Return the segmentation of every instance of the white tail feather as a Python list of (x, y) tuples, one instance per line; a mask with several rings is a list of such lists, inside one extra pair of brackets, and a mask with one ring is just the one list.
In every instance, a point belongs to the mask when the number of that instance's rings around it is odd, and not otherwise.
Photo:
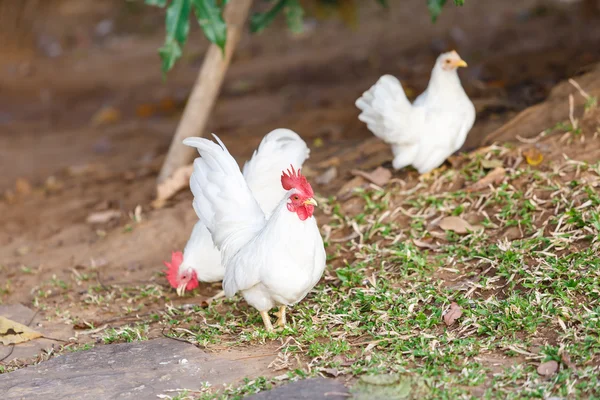
[(197, 148), (201, 156), (194, 161), (194, 168), (190, 181), (190, 187), (194, 197), (194, 208), (200, 219), (204, 222), (211, 233), (215, 243), (220, 250), (223, 265), (263, 228), (266, 222), (264, 214), (250, 190), (236, 162), (220, 139), (213, 134), (219, 145), (204, 138), (187, 138), (182, 142), (186, 145)]
[(406, 96), (401, 84), (396, 78), (390, 75), (384, 75), (367, 91), (355, 102), (356, 106), (362, 111), (358, 119), (367, 124), (368, 129), (376, 136), (388, 143), (410, 143), (419, 139), (409, 130), (412, 107)]

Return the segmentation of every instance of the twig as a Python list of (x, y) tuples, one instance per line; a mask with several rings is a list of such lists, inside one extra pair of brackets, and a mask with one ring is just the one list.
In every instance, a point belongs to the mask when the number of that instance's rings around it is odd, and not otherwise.
[(573, 85), (586, 100), (588, 100), (591, 98), (581, 87), (574, 79), (570, 78), (568, 81), (569, 83)]
[(572, 127), (573, 130), (577, 130), (578, 126), (578, 120), (574, 118), (574, 99), (573, 95), (569, 94), (569, 117)]

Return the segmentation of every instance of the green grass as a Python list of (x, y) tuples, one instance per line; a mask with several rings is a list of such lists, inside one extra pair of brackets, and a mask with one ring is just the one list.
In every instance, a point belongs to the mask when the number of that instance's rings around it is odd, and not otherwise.
[[(271, 333), (265, 332), (259, 314), (239, 298), (215, 300), (210, 306), (177, 308), (172, 305), (173, 291), (154, 283), (136, 286), (102, 285), (89, 277), (70, 277), (86, 288), (79, 300), (85, 308), (109, 310), (135, 322), (115, 322), (99, 334), (103, 343), (126, 342), (160, 336), (158, 332), (210, 349), (237, 346), (257, 346), (277, 340), (283, 374), (275, 378), (259, 377), (231, 387), (173, 394), (172, 399), (240, 398), (288, 381), (316, 375), (336, 376), (353, 383), (357, 398), (369, 398), (373, 386), (366, 377), (391, 374), (390, 393), (409, 393), (412, 398), (435, 399), (480, 398), (600, 398), (600, 209), (600, 166), (560, 158), (533, 168), (524, 162), (512, 169), (518, 148), (494, 147), (485, 154), (464, 155), (461, 164), (426, 181), (408, 180), (405, 186), (390, 184), (383, 190), (358, 190), (349, 201), (360, 203), (358, 212), (344, 213), (346, 204), (331, 197), (323, 201), (319, 218), (325, 238), (329, 263), (323, 280), (306, 298), (289, 312), (288, 327)], [(462, 235), (438, 227), (441, 217), (458, 216), (485, 229)], [(469, 185), (481, 179), (499, 164), (506, 168), (505, 180), (481, 191), (469, 191)], [(42, 308), (52, 290), (67, 290), (74, 285), (67, 278), (55, 278), (38, 290), (36, 300)], [(459, 305), (463, 314), (451, 327), (445, 324), (442, 317), (453, 301)], [(547, 360), (557, 360), (560, 369), (549, 377), (539, 376), (537, 366)]]

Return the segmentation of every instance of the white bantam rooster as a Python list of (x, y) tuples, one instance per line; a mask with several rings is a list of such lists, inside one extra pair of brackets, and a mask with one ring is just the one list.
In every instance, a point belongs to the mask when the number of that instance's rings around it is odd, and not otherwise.
[[(278, 204), (286, 192), (281, 186), (280, 179), (281, 171), (291, 164), (298, 168), (302, 167), (310, 152), (306, 144), (297, 133), (288, 129), (275, 129), (265, 136), (249, 161), (244, 165), (243, 174), (248, 186), (257, 200), (259, 205), (264, 213), (269, 216)], [(166, 272), (168, 280), (180, 296), (187, 290), (192, 290), (198, 286), (198, 281), (207, 282), (217, 282), (223, 280), (225, 270), (221, 263), (221, 256), (220, 252), (213, 242), (211, 235), (203, 221), (199, 220), (195, 225), (183, 252), (173, 252), (171, 262), (164, 262), (168, 268)]]
[(248, 303), (258, 310), (268, 331), (273, 329), (268, 312), (273, 307), (279, 306), (277, 325), (286, 326), (285, 307), (301, 301), (320, 279), (326, 265), (326, 256), (323, 241), (313, 214), (316, 203), (312, 188), (304, 176), (293, 168), (281, 174), (281, 185), (285, 191), (271, 215), (265, 215), (235, 161), (219, 138), (213, 134), (218, 144), (204, 138), (186, 138), (184, 144), (198, 149), (201, 156), (194, 161), (194, 168), (190, 180), (190, 187), (194, 196), (194, 208), (211, 233), (215, 243), (220, 250), (225, 273), (223, 284), (226, 297), (231, 297), (239, 291)]
[(456, 51), (440, 54), (433, 69), (427, 89), (411, 104), (407, 98), (400, 82), (392, 75), (385, 75), (356, 101), (356, 106), (362, 111), (358, 119), (367, 124), (369, 131), (390, 145), (394, 155), (393, 166), (396, 170), (411, 165), (421, 174), (427, 173), (438, 167), (464, 144), (467, 135), (474, 123), (476, 114), (475, 107), (464, 91), (457, 73), (457, 67), (466, 67), (467, 63), (461, 59)]

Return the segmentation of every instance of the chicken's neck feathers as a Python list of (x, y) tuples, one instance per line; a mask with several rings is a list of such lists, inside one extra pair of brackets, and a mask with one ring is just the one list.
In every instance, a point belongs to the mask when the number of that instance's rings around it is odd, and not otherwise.
[(431, 77), (426, 92), (428, 93), (428, 97), (432, 99), (439, 98), (450, 98), (455, 100), (455, 96), (460, 95), (466, 95), (462, 86), (460, 79), (456, 70), (450, 71), (445, 71), (437, 67), (432, 70)]

